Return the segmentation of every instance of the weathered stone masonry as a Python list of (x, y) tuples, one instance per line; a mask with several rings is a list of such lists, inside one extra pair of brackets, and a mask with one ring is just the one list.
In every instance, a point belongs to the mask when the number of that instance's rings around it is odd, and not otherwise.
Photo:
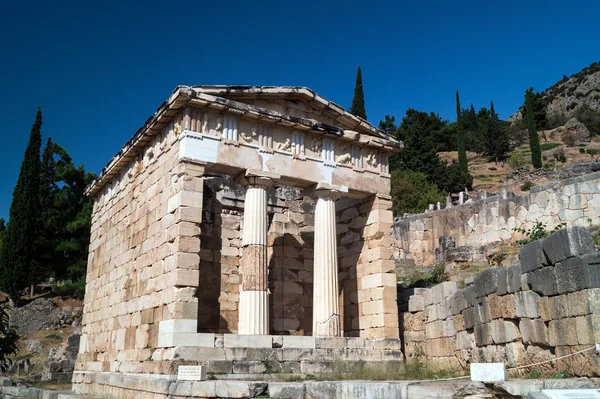
[[(476, 275), (473, 284), (459, 291), (455, 282), (445, 282), (429, 289), (414, 289), (403, 294), (403, 340), (406, 357), (419, 351), (433, 362), (464, 367), (470, 362), (505, 362), (508, 367), (522, 366), (549, 360), (592, 347), (600, 338), (600, 254), (596, 252), (591, 235), (585, 227), (571, 227), (554, 233), (548, 237), (522, 247), (520, 254), (520, 265), (489, 268)], [(577, 376), (600, 376), (600, 361), (598, 355), (592, 350), (555, 362), (548, 363), (521, 371), (525, 373), (542, 370), (553, 371), (569, 370)]]
[(304, 88), (277, 88), (179, 87), (115, 157), (87, 192), (95, 199), (83, 321), (83, 332), (74, 380), (76, 391), (122, 395), (145, 391), (140, 387), (119, 387), (97, 373), (172, 376), (180, 364), (203, 364), (212, 372), (265, 372), (264, 361), (272, 362), (277, 370), (312, 373), (331, 370), (338, 361), (401, 362), (392, 242), (392, 219), (387, 160), (402, 144)]
[[(517, 234), (513, 229), (518, 228), (530, 229), (536, 222), (543, 222), (549, 230), (564, 222), (569, 226), (588, 226), (600, 223), (600, 172), (595, 172), (557, 182), (533, 187), (530, 194), (519, 196), (509, 192), (504, 192), (496, 196), (478, 200), (462, 205), (403, 218), (396, 218), (394, 228), (398, 260), (403, 264), (412, 263), (419, 265), (435, 265), (435, 249), (439, 247), (439, 238), (447, 236), (452, 238), (458, 247), (480, 248), (493, 243), (514, 239)], [(472, 261), (485, 261), (484, 251), (474, 250)]]

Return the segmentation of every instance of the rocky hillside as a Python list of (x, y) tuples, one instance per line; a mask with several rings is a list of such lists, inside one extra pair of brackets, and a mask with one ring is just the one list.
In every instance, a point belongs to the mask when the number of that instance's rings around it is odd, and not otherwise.
[[(600, 114), (600, 62), (596, 62), (569, 77), (565, 76), (558, 82), (543, 92), (544, 98), (546, 102), (547, 119), (552, 123), (554, 121), (565, 121), (574, 116), (578, 116), (583, 112), (591, 112), (596, 114)], [(507, 120), (512, 121), (521, 119), (521, 112), (519, 111), (513, 115)]]
[(547, 113), (549, 120), (561, 116), (568, 116), (573, 115), (578, 111), (589, 110), (596, 113), (600, 113), (600, 62), (596, 62), (568, 78), (565, 76), (562, 80), (546, 90), (544, 94), (547, 104)]

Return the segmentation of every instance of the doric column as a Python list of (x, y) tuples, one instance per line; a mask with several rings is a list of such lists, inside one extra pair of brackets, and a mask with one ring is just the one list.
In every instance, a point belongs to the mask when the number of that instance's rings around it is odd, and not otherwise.
[(239, 178), (239, 183), (246, 188), (246, 193), (244, 205), (243, 229), (242, 236), (242, 252), (240, 269), (241, 279), (241, 288), (238, 311), (239, 315), (238, 334), (254, 334), (265, 335), (269, 334), (269, 308), (268, 285), (267, 244), (268, 223), (267, 206), (267, 190), (273, 183), (274, 176), (268, 173), (247, 171), (244, 175)]
[(320, 183), (312, 192), (312, 196), (316, 198), (315, 213), (314, 246), (314, 276), (313, 299), (313, 336), (341, 337), (339, 295), (338, 270), (335, 201), (340, 196), (342, 191), (348, 188), (328, 185)]

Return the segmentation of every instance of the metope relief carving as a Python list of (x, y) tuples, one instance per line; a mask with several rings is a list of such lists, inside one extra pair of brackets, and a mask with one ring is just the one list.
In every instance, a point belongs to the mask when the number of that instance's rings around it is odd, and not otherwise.
[(277, 150), (286, 151), (290, 151), (292, 146), (292, 143), (290, 138), (286, 138), (284, 142), (282, 143), (278, 143), (277, 148)]
[(313, 137), (311, 141), (311, 149), (315, 154), (319, 154), (321, 153), (322, 143), (321, 139), (316, 137)]
[(242, 132), (241, 131), (240, 136), (245, 142), (249, 143), (253, 141), (256, 138), (257, 134), (256, 127), (252, 126), (251, 131), (248, 135), (246, 132)]
[(366, 159), (367, 164), (374, 168), (377, 168), (378, 164), (377, 153), (374, 151), (370, 151)]
[(340, 149), (343, 153), (339, 155), (338, 156), (336, 161), (341, 164), (345, 165), (349, 165), (351, 163), (352, 159), (352, 155), (348, 152), (349, 146), (348, 144), (344, 143), (340, 145)]
[(209, 122), (208, 113), (204, 113), (202, 120), (201, 133), (209, 133), (209, 129), (208, 126)]

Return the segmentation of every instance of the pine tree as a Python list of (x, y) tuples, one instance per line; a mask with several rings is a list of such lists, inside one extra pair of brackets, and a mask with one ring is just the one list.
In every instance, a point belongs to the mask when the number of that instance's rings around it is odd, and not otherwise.
[(366, 120), (367, 118), (365, 107), (364, 94), (363, 89), (361, 69), (359, 65), (356, 76), (356, 81), (352, 103), (349, 112), (354, 115)]
[(526, 89), (525, 98), (525, 111), (527, 122), (532, 164), (537, 169), (542, 167), (542, 158), (541, 151), (534, 110), (535, 106), (535, 98), (533, 92), (533, 88)]
[(461, 110), (460, 103), (459, 92), (457, 89), (456, 94), (456, 103), (457, 125), (457, 143), (458, 157), (458, 161), (460, 168), (463, 172), (468, 173), (467, 155), (466, 154), (464, 123), (461, 119)]
[(37, 227), (39, 207), (40, 172), (40, 158), (42, 114), (39, 108), (31, 131), (29, 142), (26, 149), (15, 188), (9, 214), (9, 220), (3, 242), (0, 260), (0, 283), (4, 291), (14, 297), (18, 296), (19, 292), (30, 284), (37, 268), (35, 257), (35, 246), (37, 238)]
[(489, 114), (488, 125), (486, 131), (487, 136), (486, 145), (486, 153), (492, 160), (496, 161), (504, 159), (510, 148), (510, 144), (507, 130), (499, 119), (498, 115), (495, 111), (493, 102), (492, 100)]

